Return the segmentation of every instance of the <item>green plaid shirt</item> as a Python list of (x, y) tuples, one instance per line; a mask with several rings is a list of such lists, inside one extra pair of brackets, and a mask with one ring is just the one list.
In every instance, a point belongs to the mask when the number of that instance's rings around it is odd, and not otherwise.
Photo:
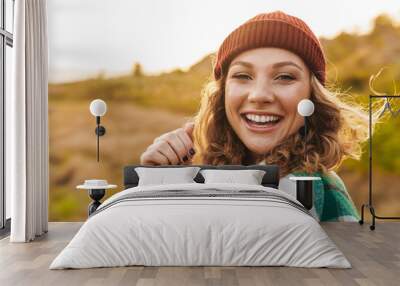
[(322, 179), (314, 182), (313, 190), (314, 198), (314, 205), (316, 213), (321, 221), (360, 221), (360, 216), (350, 196), (342, 179), (333, 171), (330, 171), (324, 174), (321, 172), (316, 172), (312, 174), (308, 174), (304, 172), (295, 172), (290, 175), (297, 176), (314, 176), (319, 177)]

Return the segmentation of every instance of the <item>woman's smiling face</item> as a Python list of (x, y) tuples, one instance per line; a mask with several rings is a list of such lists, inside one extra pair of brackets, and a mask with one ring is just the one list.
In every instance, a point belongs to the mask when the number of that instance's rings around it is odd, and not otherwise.
[(269, 151), (285, 139), (296, 132), (304, 123), (304, 119), (297, 112), (297, 105), (301, 99), (309, 98), (311, 90), (310, 81), (310, 73), (308, 68), (300, 57), (293, 53), (284, 49), (267, 47), (249, 50), (242, 53), (232, 60), (229, 67), (225, 85), (225, 106), (227, 119), (237, 135), (248, 149), (255, 155), (261, 155)]

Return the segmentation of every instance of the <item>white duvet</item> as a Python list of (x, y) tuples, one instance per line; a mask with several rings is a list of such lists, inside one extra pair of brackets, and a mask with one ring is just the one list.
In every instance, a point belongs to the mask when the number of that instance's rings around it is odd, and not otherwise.
[(50, 269), (106, 267), (135, 265), (156, 266), (278, 266), (351, 268), (349, 262), (313, 217), (296, 207), (273, 199), (267, 200), (262, 198), (240, 197), (194, 197), (146, 198), (130, 200), (118, 200), (135, 192), (181, 190), (189, 190), (203, 192), (208, 190), (231, 191), (261, 190), (273, 195), (288, 199), (295, 203), (300, 204), (294, 198), (276, 189), (256, 185), (188, 183), (184, 184), (141, 186), (128, 189), (116, 194), (108, 199), (99, 207), (98, 212), (86, 221), (75, 236), (50, 265)]

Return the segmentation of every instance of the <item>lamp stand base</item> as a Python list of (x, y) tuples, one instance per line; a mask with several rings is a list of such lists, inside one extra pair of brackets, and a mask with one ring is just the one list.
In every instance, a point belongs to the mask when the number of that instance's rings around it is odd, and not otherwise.
[(89, 189), (89, 194), (90, 198), (94, 201), (88, 206), (88, 215), (90, 216), (91, 214), (97, 210), (97, 209), (101, 204), (100, 200), (104, 197), (105, 193), (105, 189)]
[(400, 217), (384, 217), (376, 215), (374, 208), (371, 204), (363, 204), (361, 208), (361, 220), (359, 220), (359, 224), (362, 225), (363, 225), (364, 221), (364, 209), (365, 207), (369, 209), (372, 216), (372, 223), (370, 226), (370, 230), (375, 230), (375, 219), (390, 220), (400, 220)]

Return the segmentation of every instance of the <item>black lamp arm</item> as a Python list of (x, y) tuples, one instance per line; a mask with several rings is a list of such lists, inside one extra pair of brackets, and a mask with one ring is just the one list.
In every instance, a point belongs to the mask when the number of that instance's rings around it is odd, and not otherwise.
[(304, 117), (304, 142), (305, 146), (304, 157), (304, 162), (308, 161), (307, 160), (307, 117)]
[(95, 132), (97, 139), (97, 162), (99, 162), (99, 137), (104, 135), (106, 132), (106, 131), (105, 127), (100, 125), (100, 116), (96, 116), (96, 122), (97, 126), (96, 127)]

